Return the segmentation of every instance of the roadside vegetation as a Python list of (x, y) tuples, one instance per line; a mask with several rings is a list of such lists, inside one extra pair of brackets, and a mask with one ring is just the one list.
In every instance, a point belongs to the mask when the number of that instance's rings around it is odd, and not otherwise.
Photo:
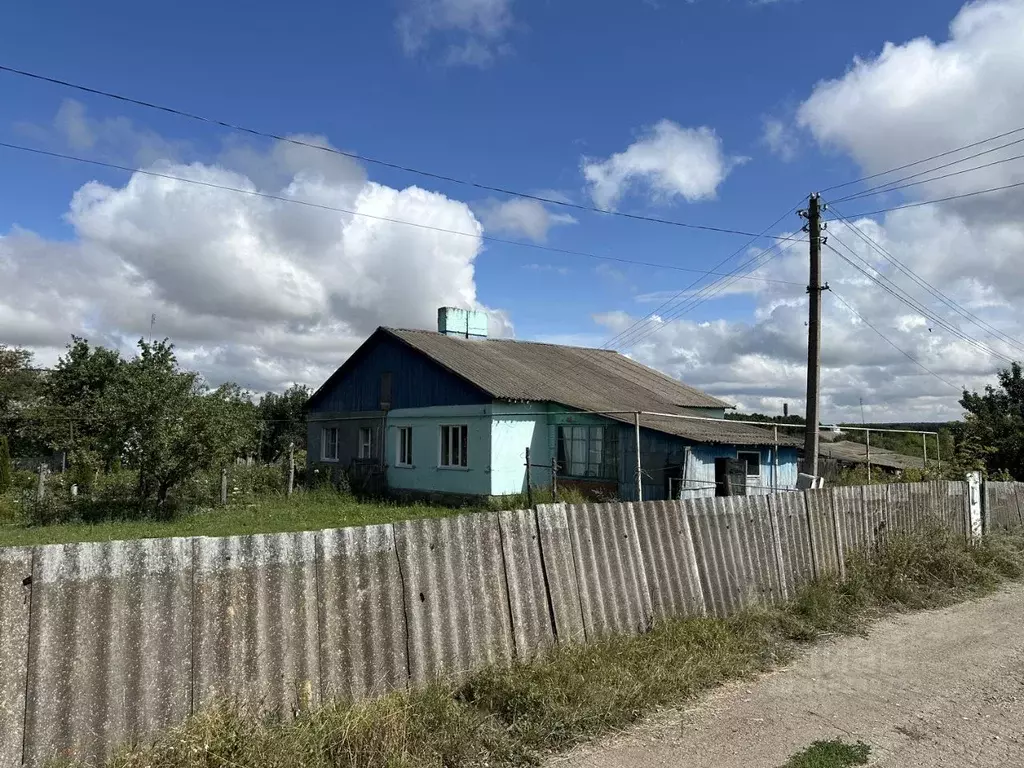
[[(992, 537), (971, 548), (946, 533), (935, 532), (911, 537), (892, 537), (876, 558), (851, 557), (847, 581), (823, 580), (809, 585), (788, 606), (748, 611), (727, 619), (698, 618), (661, 622), (644, 634), (561, 648), (539, 661), (481, 670), (458, 685), (435, 685), (362, 703), (335, 702), (287, 721), (271, 721), (247, 709), (227, 706), (206, 711), (152, 743), (125, 750), (108, 763), (108, 768), (341, 768), (372, 765), (393, 768), (537, 765), (548, 755), (626, 727), (660, 708), (678, 706), (710, 688), (731, 680), (748, 678), (788, 660), (803, 646), (827, 634), (860, 632), (870, 620), (890, 612), (941, 606), (989, 592), (1006, 580), (1024, 577), (1024, 538)], [(864, 748), (814, 745), (785, 768), (829, 768), (859, 763), (835, 761), (860, 755)]]
[(839, 740), (814, 742), (810, 747), (793, 756), (782, 768), (848, 768), (852, 766), (864, 765), (868, 763), (871, 750), (870, 746), (861, 742), (849, 744)]

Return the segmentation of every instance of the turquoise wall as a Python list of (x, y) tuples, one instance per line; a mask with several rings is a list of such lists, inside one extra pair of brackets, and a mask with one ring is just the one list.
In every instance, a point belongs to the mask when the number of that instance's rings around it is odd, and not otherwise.
[[(387, 417), (385, 456), (389, 488), (397, 490), (432, 491), (479, 496), (520, 494), (526, 491), (525, 452), (530, 447), (532, 463), (544, 466), (532, 468), (532, 484), (538, 488), (551, 486), (550, 463), (557, 454), (557, 426), (570, 424), (585, 425), (617, 424), (619, 431), (619, 496), (624, 500), (635, 499), (635, 428), (598, 415), (582, 414), (554, 405), (530, 403), (495, 403), (486, 405), (442, 406), (391, 411)], [(641, 458), (644, 468), (644, 499), (666, 499), (668, 466), (684, 464), (689, 488), (681, 493), (683, 497), (714, 496), (714, 458), (736, 458), (737, 446), (694, 444), (680, 438), (645, 429), (641, 431)], [(464, 469), (439, 468), (439, 427), (454, 424), (467, 424), (469, 432), (468, 466)], [(780, 450), (778, 488), (795, 488), (797, 473), (797, 452), (793, 447)], [(761, 476), (748, 481), (761, 488), (748, 488), (748, 495), (769, 492), (772, 485), (773, 450), (768, 447), (738, 450), (759, 450), (761, 457)], [(398, 426), (410, 426), (413, 431), (413, 467), (397, 467)]]
[(525, 448), (530, 447), (531, 464), (544, 466), (531, 468), (531, 482), (534, 487), (551, 487), (550, 467), (553, 447), (549, 425), (547, 404), (523, 403), (496, 403), (491, 406), (492, 412), (491, 435), (491, 495), (502, 495), (522, 493), (526, 491)]
[[(385, 459), (387, 466), (388, 488), (399, 490), (434, 491), (457, 494), (478, 495), (489, 495), (491, 491), (491, 405), (476, 406), (442, 406), (391, 411), (388, 415)], [(468, 460), (466, 469), (440, 467), (439, 444), (440, 426), (465, 423), (468, 427)], [(398, 426), (412, 427), (413, 467), (397, 467)]]

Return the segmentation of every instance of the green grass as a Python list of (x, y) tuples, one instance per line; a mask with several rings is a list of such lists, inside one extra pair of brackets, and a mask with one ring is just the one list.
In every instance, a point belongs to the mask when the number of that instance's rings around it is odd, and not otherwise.
[[(990, 538), (971, 548), (949, 535), (935, 534), (893, 539), (878, 559), (852, 558), (846, 583), (826, 579), (810, 585), (788, 606), (749, 611), (728, 619), (684, 619), (659, 623), (641, 636), (613, 637), (593, 644), (564, 647), (535, 662), (483, 669), (458, 686), (435, 685), (358, 704), (336, 702), (286, 721), (269, 720), (253, 711), (227, 706), (207, 710), (149, 744), (125, 750), (109, 762), (108, 768), (341, 768), (372, 765), (393, 768), (538, 765), (551, 753), (565, 750), (582, 741), (629, 726), (660, 707), (679, 705), (724, 681), (750, 677), (792, 657), (794, 650), (826, 633), (860, 631), (870, 619), (886, 612), (944, 605), (990, 591), (1006, 579), (1024, 576), (1024, 538)], [(792, 759), (786, 768), (827, 768), (859, 763), (834, 761), (859, 755), (863, 748), (817, 745)]]
[(867, 764), (871, 750), (870, 746), (860, 742), (853, 744), (848, 744), (838, 740), (815, 742), (807, 749), (793, 756), (782, 768), (845, 768)]
[[(188, 536), (222, 536), (314, 530), (365, 525), (412, 519), (443, 517), (471, 512), (526, 508), (529, 504), (525, 494), (490, 498), (474, 506), (455, 507), (420, 503), (378, 502), (362, 502), (350, 496), (326, 489), (298, 492), (290, 499), (281, 494), (269, 494), (249, 501), (197, 510), (169, 519), (105, 520), (93, 523), (72, 522), (31, 525), (25, 519), (17, 491), (0, 495), (0, 547), (42, 544)], [(550, 492), (538, 490), (534, 496), (534, 503), (551, 502)], [(559, 500), (575, 504), (584, 500), (579, 495), (563, 494)]]
[(281, 496), (271, 496), (254, 503), (233, 505), (192, 512), (170, 520), (111, 520), (92, 524), (79, 522), (32, 526), (24, 522), (12, 496), (0, 501), (0, 546), (8, 546), (182, 536), (222, 536), (326, 529), (428, 517), (443, 517), (468, 510), (422, 504), (400, 504), (360, 502), (332, 491), (295, 494), (291, 499)]

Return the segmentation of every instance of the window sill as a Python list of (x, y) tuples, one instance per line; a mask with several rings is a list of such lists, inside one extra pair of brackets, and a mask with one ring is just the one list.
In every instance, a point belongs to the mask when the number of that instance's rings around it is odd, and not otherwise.
[(471, 467), (451, 466), (439, 466), (436, 468), (440, 471), (453, 471), (464, 472), (471, 471)]
[(409, 464), (400, 464), (396, 463), (393, 467), (397, 469), (415, 469), (415, 465)]
[(334, 458), (321, 458), (320, 461), (324, 463), (338, 463), (340, 459)]

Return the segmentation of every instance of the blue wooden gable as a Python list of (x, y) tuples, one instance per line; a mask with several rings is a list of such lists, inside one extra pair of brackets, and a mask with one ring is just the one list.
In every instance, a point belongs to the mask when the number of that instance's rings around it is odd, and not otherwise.
[(383, 380), (390, 378), (390, 409), (397, 409), (442, 406), (486, 404), (493, 401), (490, 396), (385, 331), (378, 329), (325, 383), (311, 398), (308, 410), (314, 413), (380, 411)]

